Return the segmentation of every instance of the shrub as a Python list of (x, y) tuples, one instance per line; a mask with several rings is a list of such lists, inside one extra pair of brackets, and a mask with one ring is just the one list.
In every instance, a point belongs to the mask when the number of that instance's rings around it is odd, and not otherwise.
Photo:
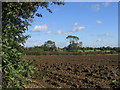
[[(30, 65), (33, 63), (29, 62), (25, 62), (22, 57), (20, 56), (24, 54), (22, 54), (24, 49), (23, 44), (24, 46), (25, 40), (30, 36), (26, 36), (22, 34), (28, 29), (28, 27), (30, 22), (30, 18), (34, 18), (34, 15), (38, 8), (40, 7), (45, 8), (50, 12), (52, 11), (48, 8), (49, 4), (57, 4), (59, 5), (63, 3), (59, 2), (24, 2), (3, 2), (2, 5), (2, 40), (2, 64), (3, 62), (2, 70), (3, 82), (2, 84), (3, 88), (24, 88), (23, 83), (24, 85), (25, 79), (25, 75), (29, 77), (30, 77), (33, 72), (36, 69), (32, 66)], [(41, 17), (42, 15), (38, 13), (36, 13), (36, 16)]]

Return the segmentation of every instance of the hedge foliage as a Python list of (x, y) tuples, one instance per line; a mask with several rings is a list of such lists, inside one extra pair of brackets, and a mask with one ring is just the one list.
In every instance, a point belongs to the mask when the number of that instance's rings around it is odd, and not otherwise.
[(53, 12), (48, 8), (49, 6), (50, 5), (55, 4), (60, 5), (64, 3), (58, 2), (3, 2), (2, 5), (2, 62), (3, 64), (2, 69), (3, 77), (2, 75), (3, 83), (3, 88), (24, 88), (24, 86), (23, 86), (26, 81), (25, 78), (25, 76), (31, 77), (32, 74), (36, 68), (31, 65), (32, 63), (32, 61), (27, 61), (29, 62), (24, 61), (21, 57), (22, 54), (24, 49), (23, 44), (24, 46), (25, 41), (29, 36), (22, 35), (24, 34), (27, 29), (35, 15), (39, 17), (42, 17), (42, 15), (36, 12), (39, 7), (47, 9), (49, 12)]

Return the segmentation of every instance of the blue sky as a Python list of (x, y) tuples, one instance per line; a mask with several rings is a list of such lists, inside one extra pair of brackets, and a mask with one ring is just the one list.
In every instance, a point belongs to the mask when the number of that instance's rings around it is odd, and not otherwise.
[(28, 39), (25, 44), (26, 47), (37, 46), (43, 45), (45, 41), (50, 40), (55, 41), (57, 47), (64, 47), (68, 45), (69, 43), (66, 39), (67, 36), (70, 35), (74, 35), (79, 37), (81, 39), (78, 41), (82, 41), (84, 47), (89, 46), (95, 47), (110, 46), (115, 47), (113, 46), (118, 46), (118, 3), (116, 2), (66, 2), (65, 5), (58, 6), (56, 5), (51, 5), (50, 8), (53, 12), (54, 13), (50, 13), (45, 9), (38, 9), (38, 12), (42, 14), (43, 16), (42, 18), (36, 17), (33, 20), (33, 24), (32, 22), (30, 27), (29, 25), (29, 30), (24, 34), (32, 36)]

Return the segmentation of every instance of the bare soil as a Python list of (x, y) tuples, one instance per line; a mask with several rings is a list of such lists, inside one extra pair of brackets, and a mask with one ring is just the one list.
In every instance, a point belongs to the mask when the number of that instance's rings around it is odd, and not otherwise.
[[(118, 55), (29, 55), (24, 57), (26, 58), (24, 59), (30, 60), (35, 59), (34, 66), (37, 66), (39, 70), (35, 73), (34, 77), (30, 79), (32, 80), (30, 85), (26, 85), (26, 87), (33, 88), (100, 88), (118, 88), (120, 87), (119, 80), (120, 82), (119, 66), (118, 59)], [(43, 78), (43, 80), (39, 79), (42, 78)], [(45, 77), (42, 77), (43, 76)]]

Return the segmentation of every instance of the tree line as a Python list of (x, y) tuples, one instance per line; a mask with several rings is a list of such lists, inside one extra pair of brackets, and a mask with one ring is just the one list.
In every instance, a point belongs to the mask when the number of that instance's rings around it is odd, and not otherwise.
[(67, 47), (61, 48), (57, 47), (54, 41), (49, 40), (44, 43), (43, 45), (39, 46), (37, 46), (26, 48), (28, 50), (38, 49), (42, 51), (54, 51), (61, 50), (65, 50), (73, 52), (77, 51), (81, 46), (82, 48), (82, 42), (78, 42), (79, 38), (79, 37), (71, 35), (70, 35), (65, 38), (69, 40), (69, 45)]
[(83, 46), (83, 42), (82, 41), (78, 42), (78, 41), (80, 38), (76, 36), (70, 35), (69, 34), (66, 38), (68, 41), (69, 39), (69, 45), (62, 48), (57, 47), (54, 41), (50, 40), (46, 41), (43, 45), (39, 46), (30, 47), (26, 47), (26, 50), (30, 50), (45, 51), (60, 51), (75, 52), (86, 52), (91, 51), (89, 52), (95, 51), (93, 52), (100, 51), (104, 51), (111, 52), (109, 51), (113, 52), (111, 51), (118, 52), (120, 51), (120, 48), (118, 47), (109, 47), (111, 46), (104, 47), (106, 46), (100, 47), (83, 47), (82, 44)]

